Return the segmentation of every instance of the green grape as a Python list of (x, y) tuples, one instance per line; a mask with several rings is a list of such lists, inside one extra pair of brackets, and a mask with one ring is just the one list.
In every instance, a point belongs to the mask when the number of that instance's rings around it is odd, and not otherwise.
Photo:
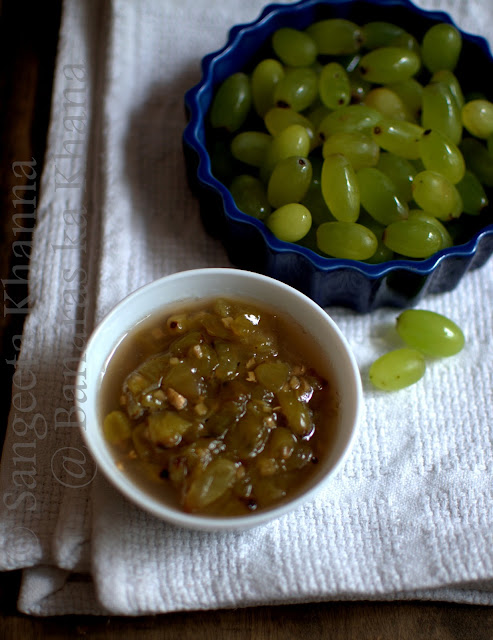
[(112, 444), (119, 445), (132, 437), (132, 424), (130, 419), (127, 414), (119, 410), (115, 410), (107, 414), (103, 423), (103, 431), (105, 439)]
[(290, 156), (277, 163), (269, 179), (267, 193), (269, 203), (276, 209), (291, 202), (300, 202), (306, 194), (312, 178), (312, 169), (311, 162), (306, 158), (298, 156)]
[(414, 52), (419, 56), (421, 55), (419, 42), (417, 40), (413, 35), (405, 32), (397, 37), (390, 43), (391, 46), (396, 47), (407, 49)]
[(311, 65), (315, 62), (317, 55), (317, 47), (315, 41), (307, 33), (288, 27), (283, 27), (274, 32), (272, 39), (272, 47), (277, 56), (285, 65), (295, 67), (307, 67)]
[(319, 125), (318, 130), (318, 135), (322, 141), (325, 141), (330, 135), (341, 132), (367, 131), (377, 124), (382, 121), (383, 117), (378, 111), (364, 105), (348, 105), (326, 115)]
[(406, 119), (412, 122), (418, 122), (421, 112), (422, 105), (423, 85), (414, 78), (410, 78), (401, 82), (387, 84), (389, 89), (399, 96), (404, 106), (407, 115)]
[(441, 249), (447, 248), (453, 245), (453, 240), (448, 230), (437, 218), (423, 210), (419, 209), (413, 209), (409, 211), (409, 219), (419, 219), (429, 223), (433, 225), (440, 232), (442, 240), (442, 244), (440, 248)]
[(394, 252), (390, 249), (384, 244), (382, 239), (377, 237), (377, 247), (373, 255), (369, 258), (365, 260), (366, 263), (371, 264), (381, 264), (389, 261), (394, 258)]
[(468, 169), (474, 173), (481, 183), (489, 187), (493, 187), (493, 156), (489, 153), (487, 148), (480, 140), (473, 138), (467, 138), (462, 141), (460, 147)]
[(462, 201), (459, 193), (455, 186), (446, 178), (442, 175), (434, 171), (426, 170), (417, 174), (414, 179), (412, 188), (414, 199), (418, 206), (424, 210), (429, 212), (440, 220), (448, 220), (459, 217), (462, 212)]
[(321, 139), (318, 133), (319, 128), (320, 124), (323, 120), (331, 111), (324, 104), (320, 104), (316, 101), (311, 107), (304, 112), (304, 116), (310, 121), (312, 129), (315, 133), (314, 139), (312, 142), (312, 147), (317, 146), (321, 143)]
[(267, 111), (264, 117), (264, 123), (267, 130), (271, 135), (276, 136), (281, 133), (284, 129), (293, 124), (297, 124), (301, 125), (306, 129), (311, 141), (311, 147), (314, 147), (314, 140), (318, 141), (315, 135), (316, 128), (308, 118), (292, 109), (288, 108), (273, 107)]
[(351, 98), (351, 104), (359, 104), (363, 101), (365, 96), (372, 87), (373, 85), (367, 81), (362, 78), (358, 68), (348, 73), (348, 77), (350, 82)]
[(307, 207), (311, 214), (313, 225), (318, 225), (324, 222), (331, 221), (335, 221), (334, 217), (331, 213), (323, 197), (321, 189), (321, 175), (323, 160), (318, 154), (312, 154), (311, 158), (312, 170), (312, 178), (307, 191), (300, 203)]
[(421, 125), (426, 129), (431, 129), (439, 131), (452, 140), (456, 144), (460, 143), (462, 136), (462, 126), (461, 111), (455, 98), (446, 84), (441, 82), (431, 83), (424, 87), (422, 104)]
[(274, 93), (275, 87), (279, 81), (284, 75), (284, 70), (283, 65), (277, 60), (268, 58), (259, 62), (252, 72), (251, 79), (252, 102), (257, 113), (261, 118), (274, 104)]
[(441, 314), (427, 310), (413, 309), (407, 309), (398, 316), (396, 323), (397, 332), (408, 346), (415, 349), (428, 356), (437, 357), (449, 357), (457, 354), (464, 348), (465, 340), (462, 330), (451, 320)]
[(381, 152), (376, 166), (379, 170), (390, 178), (395, 186), (397, 195), (402, 202), (409, 202), (412, 198), (412, 183), (417, 171), (411, 162), (406, 159), (389, 152)]
[(397, 190), (391, 179), (375, 167), (367, 167), (358, 171), (356, 175), (359, 187), (361, 204), (370, 216), (385, 226), (395, 221), (407, 218), (408, 212), (407, 204), (401, 201), (397, 194)]
[(253, 176), (245, 174), (240, 174), (234, 178), (230, 185), (230, 191), (236, 205), (241, 211), (258, 219), (264, 219), (271, 213), (271, 207), (268, 201), (265, 186), (259, 179)]
[(401, 98), (393, 91), (387, 87), (378, 87), (369, 91), (362, 102), (367, 106), (375, 109), (381, 113), (384, 118), (394, 120), (408, 120), (408, 114), (405, 106)]
[(312, 181), (304, 197), (301, 202), (311, 213), (313, 225), (317, 226), (325, 222), (337, 220), (330, 211), (323, 197), (320, 184), (316, 182)]
[(398, 37), (405, 33), (404, 29), (392, 23), (384, 21), (375, 21), (364, 24), (362, 27), (363, 46), (368, 49), (375, 49), (381, 47), (388, 46)]
[(269, 134), (258, 131), (244, 131), (237, 134), (231, 141), (231, 152), (234, 158), (251, 166), (260, 167), (266, 154), (268, 149), (272, 143), (273, 138)]
[(275, 136), (270, 146), (268, 147), (264, 162), (261, 167), (261, 178), (267, 181), (276, 164), (281, 160), (290, 156), (298, 156), (307, 157), (310, 149), (310, 138), (306, 128), (298, 124), (294, 124), (288, 126)]
[(362, 40), (362, 35), (360, 27), (355, 23), (345, 19), (334, 18), (315, 22), (306, 29), (306, 33), (312, 37), (316, 44), (318, 54), (325, 55), (334, 55), (349, 54), (358, 52), (361, 46)]
[(420, 67), (420, 58), (418, 54), (405, 48), (397, 47), (381, 47), (366, 54), (360, 60), (359, 67), (362, 77), (371, 82), (379, 84), (384, 84), (400, 82), (408, 79), (415, 75)]
[(340, 221), (355, 222), (359, 216), (360, 204), (360, 196), (358, 183), (355, 172), (351, 164), (347, 158), (341, 154), (335, 154), (325, 158), (322, 166), (321, 179), (321, 186), (322, 194), (327, 205), (333, 216)]
[(375, 166), (378, 162), (380, 151), (379, 147), (370, 136), (360, 132), (342, 132), (331, 135), (324, 143), (322, 149), (322, 153), (324, 158), (334, 154), (342, 154), (349, 160), (355, 171), (365, 167)]
[(383, 235), (383, 242), (394, 252), (410, 258), (422, 259), (427, 258), (442, 248), (442, 237), (440, 231), (432, 224), (417, 218), (408, 218), (410, 219), (396, 221), (387, 226)]
[(212, 102), (210, 113), (210, 120), (212, 127), (217, 129), (223, 128), (230, 132), (235, 132), (242, 126), (245, 121), (251, 106), (252, 100), (250, 82), (248, 76), (242, 72), (238, 72), (231, 75), (221, 84), (216, 92)]
[(482, 139), (488, 139), (493, 133), (493, 103), (487, 100), (478, 100), (468, 101), (462, 108), (462, 122), (464, 126), (472, 135)]
[(445, 69), (452, 71), (455, 69), (462, 47), (462, 38), (460, 32), (452, 25), (445, 23), (440, 23), (434, 25), (428, 29), (423, 38), (421, 48), (421, 53), (423, 62), (427, 69), (432, 73)]
[(406, 348), (401, 348), (386, 353), (373, 362), (369, 370), (369, 378), (373, 385), (379, 389), (386, 391), (396, 391), (409, 386), (417, 382), (424, 376), (425, 370), (425, 360), (423, 354), (414, 349)]
[(336, 258), (358, 260), (366, 260), (374, 254), (378, 244), (376, 236), (371, 230), (364, 226), (355, 222), (334, 221), (336, 222), (326, 222), (320, 225), (317, 230), (317, 244), (319, 249), (324, 253)]
[(351, 89), (348, 75), (342, 65), (336, 62), (330, 62), (323, 66), (319, 75), (319, 85), (318, 89), (320, 98), (324, 105), (331, 109), (335, 109), (349, 104), (351, 97)]
[(237, 469), (235, 463), (231, 460), (225, 458), (215, 457), (201, 473), (192, 476), (189, 487), (184, 498), (184, 504), (185, 510), (190, 512), (202, 509), (220, 499), (232, 488), (236, 481)]
[(461, 152), (456, 145), (439, 131), (430, 130), (426, 130), (420, 140), (420, 154), (424, 167), (429, 170), (434, 171), (441, 174), (449, 180), (452, 184), (456, 184), (462, 180), (465, 170), (465, 163)]
[(374, 139), (380, 148), (407, 159), (416, 159), (420, 157), (420, 151), (419, 142), (425, 130), (420, 126), (411, 122), (396, 120), (384, 120), (373, 128), (372, 132)]
[(435, 83), (440, 82), (447, 86), (456, 101), (460, 110), (464, 105), (465, 101), (461, 86), (457, 78), (453, 72), (444, 68), (443, 70), (437, 71), (433, 74), (430, 80), (431, 83)]
[(276, 106), (285, 107), (290, 107), (294, 110), (299, 112), (308, 108), (314, 101), (318, 95), (318, 76), (315, 70), (310, 67), (294, 67), (286, 70), (284, 75), (275, 86), (274, 93), (274, 102)]
[(485, 190), (480, 181), (472, 171), (466, 170), (463, 178), (456, 186), (462, 199), (464, 212), (471, 215), (479, 215), (484, 208), (488, 206), (488, 199)]
[(289, 203), (277, 209), (270, 214), (266, 221), (267, 226), (278, 239), (289, 242), (296, 242), (300, 240), (309, 232), (312, 222), (310, 211), (304, 206), (298, 203)]
[(378, 244), (374, 254), (369, 258), (364, 261), (370, 264), (379, 264), (391, 260), (394, 256), (394, 252), (383, 243), (383, 235), (385, 228), (385, 226), (379, 223), (366, 212), (362, 211), (357, 223), (361, 224), (371, 230), (375, 235)]

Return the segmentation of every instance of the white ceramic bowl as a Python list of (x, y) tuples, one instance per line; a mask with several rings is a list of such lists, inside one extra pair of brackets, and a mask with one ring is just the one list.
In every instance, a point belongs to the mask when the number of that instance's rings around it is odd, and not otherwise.
[[(335, 472), (348, 452), (355, 435), (362, 405), (362, 391), (359, 370), (346, 340), (337, 326), (327, 313), (309, 298), (292, 287), (266, 276), (242, 270), (213, 268), (186, 271), (164, 277), (144, 286), (128, 296), (107, 315), (95, 330), (88, 342), (78, 375), (78, 383), (86, 385), (86, 400), (78, 403), (77, 410), (83, 436), (100, 472), (126, 497), (142, 508), (162, 519), (180, 526), (205, 530), (243, 529), (258, 525), (278, 517), (309, 499)], [(237, 517), (220, 517), (197, 515), (184, 512), (175, 504), (161, 497), (157, 498), (117, 468), (114, 456), (102, 433), (100, 390), (104, 373), (110, 358), (125, 335), (141, 321), (149, 316), (181, 301), (185, 303), (220, 296), (241, 297), (273, 308), (284, 314), (288, 314), (312, 336), (330, 367), (333, 380), (338, 391), (340, 406), (336, 428), (337, 433), (330, 452), (320, 461), (309, 485), (292, 499), (272, 508)]]

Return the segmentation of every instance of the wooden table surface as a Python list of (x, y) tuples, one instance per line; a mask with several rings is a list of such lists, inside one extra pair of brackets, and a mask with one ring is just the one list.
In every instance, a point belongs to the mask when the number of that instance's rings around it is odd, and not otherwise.
[[(329, 603), (170, 614), (153, 617), (129, 618), (86, 617), (32, 618), (16, 612), (16, 601), (20, 580), (20, 572), (0, 573), (0, 636), (2, 640), (18, 639), (84, 637), (126, 640), (137, 636), (149, 640), (158, 638), (188, 640), (197, 638), (220, 640), (252, 639), (265, 640), (314, 638), (360, 640), (493, 640), (493, 609), (441, 603), (410, 602), (406, 603)], [(12, 187), (20, 181), (12, 173), (12, 162), (35, 158), (39, 176), (42, 166), (49, 117), (50, 99), (61, 7), (61, 0), (0, 0), (0, 39), (2, 70), (0, 76), (1, 154), (0, 173), (1, 221), (0, 280), (7, 279), (12, 258), (13, 228)], [(10, 386), (4, 382), (12, 376), (12, 369), (6, 362), (11, 356), (13, 335), (21, 333), (23, 316), (6, 314), (4, 308), (0, 318), (2, 393), (0, 397), (0, 442), (3, 442), (10, 398)]]

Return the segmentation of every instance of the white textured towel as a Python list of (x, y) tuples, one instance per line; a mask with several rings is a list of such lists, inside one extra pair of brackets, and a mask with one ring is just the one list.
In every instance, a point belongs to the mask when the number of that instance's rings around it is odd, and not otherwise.
[[(388, 347), (396, 311), (384, 308), (364, 316), (337, 307), (329, 311), (351, 343), (365, 381), (365, 413), (354, 449), (334, 481), (310, 503), (270, 524), (246, 532), (213, 534), (184, 530), (160, 522), (126, 501), (98, 475), (82, 443), (73, 414), (74, 378), (77, 360), (92, 328), (119, 300), (139, 286), (165, 274), (199, 266), (229, 266), (224, 249), (202, 230), (197, 205), (186, 184), (181, 142), (184, 123), (183, 93), (199, 80), (201, 56), (223, 45), (230, 25), (255, 19), (264, 3), (260, 0), (147, 0), (65, 1), (54, 89), (52, 117), (33, 242), (29, 307), (13, 389), (13, 403), (1, 467), (0, 569), (25, 569), (19, 604), (21, 611), (41, 615), (73, 613), (137, 614), (261, 604), (346, 599), (427, 599), (493, 604), (493, 344), (492, 336), (493, 262), (466, 275), (456, 291), (426, 298), (420, 306), (450, 315), (464, 328), (468, 344), (458, 357), (433, 362), (421, 383), (395, 394), (378, 393), (366, 384), (368, 365)], [(418, 0), (421, 7), (448, 10), (465, 29), (493, 39), (493, 4), (488, 0)], [(36, 167), (24, 165), (34, 184)]]

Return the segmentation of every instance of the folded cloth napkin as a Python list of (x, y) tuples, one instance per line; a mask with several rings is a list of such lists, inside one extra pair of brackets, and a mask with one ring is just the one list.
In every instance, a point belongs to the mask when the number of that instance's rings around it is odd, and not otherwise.
[[(451, 316), (465, 329), (467, 347), (455, 358), (433, 362), (421, 383), (394, 394), (379, 393), (367, 384), (367, 369), (374, 358), (389, 348), (396, 311), (384, 308), (363, 316), (339, 307), (328, 310), (349, 340), (363, 373), (366, 409), (354, 449), (331, 484), (307, 505), (269, 524), (246, 532), (208, 533), (184, 530), (161, 522), (124, 500), (96, 471), (76, 426), (72, 401), (85, 390), (74, 385), (78, 359), (93, 327), (125, 295), (159, 276), (193, 267), (229, 265), (224, 249), (204, 232), (199, 220), (198, 205), (187, 187), (181, 145), (184, 122), (183, 94), (199, 80), (201, 56), (222, 46), (230, 25), (255, 19), (264, 1), (128, 0), (65, 0), (52, 102), (52, 117), (42, 179), (29, 282), (29, 308), (22, 340), (14, 339), (19, 351), (13, 385), (12, 407), (1, 467), (0, 568), (24, 570), (18, 608), (28, 614), (135, 614), (313, 601), (363, 599), (421, 599), (493, 604), (493, 360), (492, 329), (493, 263), (467, 274), (454, 292), (427, 297), (420, 306)], [(447, 10), (467, 30), (492, 38), (493, 6), (489, 0), (418, 0), (422, 7)], [(36, 166), (25, 161), (24, 169), (36, 184)]]

